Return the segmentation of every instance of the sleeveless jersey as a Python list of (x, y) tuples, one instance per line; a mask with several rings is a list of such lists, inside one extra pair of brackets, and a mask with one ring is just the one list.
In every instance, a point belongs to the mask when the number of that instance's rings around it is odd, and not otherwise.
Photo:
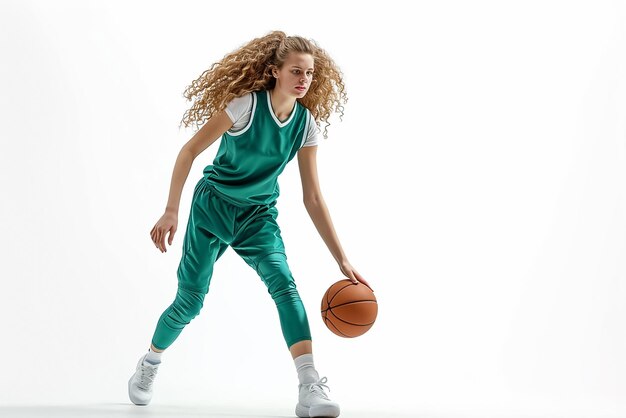
[(277, 179), (289, 161), (291, 161), (305, 141), (309, 123), (308, 110), (297, 101), (289, 117), (281, 123), (272, 110), (269, 90), (253, 92), (252, 111), (248, 125), (238, 132), (226, 131), (222, 136), (220, 146), (212, 165), (208, 165), (203, 171), (204, 178), (223, 199), (238, 206), (261, 205), (272, 204), (278, 198), (280, 191)]

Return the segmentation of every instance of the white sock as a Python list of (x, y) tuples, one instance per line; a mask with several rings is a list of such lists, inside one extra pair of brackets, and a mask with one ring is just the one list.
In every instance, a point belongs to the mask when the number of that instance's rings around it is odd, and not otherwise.
[(150, 348), (147, 355), (144, 360), (144, 364), (146, 362), (151, 364), (153, 365), (161, 363), (161, 357), (163, 352), (159, 352), (159, 353), (155, 352)]
[(319, 380), (319, 376), (314, 366), (313, 355), (311, 354), (303, 354), (294, 359), (294, 361), (298, 375), (298, 377), (300, 384), (314, 383)]

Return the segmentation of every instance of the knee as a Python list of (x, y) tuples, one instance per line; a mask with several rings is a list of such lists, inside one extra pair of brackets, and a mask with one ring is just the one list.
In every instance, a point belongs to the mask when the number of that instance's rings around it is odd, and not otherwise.
[(201, 307), (202, 309), (205, 294), (201, 292), (188, 290), (180, 287), (179, 286), (175, 300), (172, 305), (171, 314), (173, 316), (180, 322), (187, 324), (200, 313)]
[(296, 285), (286, 260), (286, 256), (281, 253), (273, 253), (262, 258), (257, 265), (257, 269), (258, 273), (266, 285), (270, 294), (275, 299), (280, 296), (287, 295), (297, 296)]

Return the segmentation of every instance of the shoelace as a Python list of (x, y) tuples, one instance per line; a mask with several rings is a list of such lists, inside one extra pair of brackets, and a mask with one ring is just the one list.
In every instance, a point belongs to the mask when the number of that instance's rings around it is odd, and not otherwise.
[(155, 376), (157, 372), (157, 369), (149, 366), (142, 365), (140, 366), (141, 370), (140, 379), (138, 385), (140, 388), (145, 390), (149, 390)]
[(309, 389), (310, 392), (313, 392), (318, 394), (327, 400), (330, 400), (327, 395), (324, 391), (324, 387), (330, 391), (329, 387), (325, 384), (327, 381), (327, 377), (324, 377), (314, 383), (310, 384)]

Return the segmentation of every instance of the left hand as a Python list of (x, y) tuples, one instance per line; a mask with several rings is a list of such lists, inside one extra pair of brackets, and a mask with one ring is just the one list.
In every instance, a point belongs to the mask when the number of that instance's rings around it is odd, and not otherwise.
[(369, 284), (352, 266), (348, 261), (346, 261), (339, 264), (340, 269), (343, 274), (350, 279), (355, 284), (361, 282), (369, 288), (374, 292)]

